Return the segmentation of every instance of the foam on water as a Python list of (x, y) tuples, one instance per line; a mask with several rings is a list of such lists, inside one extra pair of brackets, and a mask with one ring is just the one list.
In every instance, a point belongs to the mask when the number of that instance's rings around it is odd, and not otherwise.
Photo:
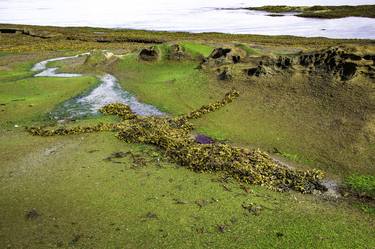
[[(136, 114), (144, 116), (160, 116), (165, 114), (153, 106), (139, 102), (136, 97), (135, 97), (128, 92), (122, 89), (114, 75), (106, 74), (99, 78), (101, 79), (99, 85), (95, 88), (86, 92), (79, 96), (65, 102), (56, 108), (51, 114), (52, 117), (56, 119), (75, 118), (99, 114), (98, 110), (105, 105), (112, 103), (122, 103), (128, 105)], [(48, 68), (48, 63), (51, 62), (77, 58), (86, 55), (91, 55), (88, 53), (67, 57), (62, 57), (50, 59), (35, 64), (32, 70), (36, 72), (41, 71), (41, 72), (34, 75), (34, 77), (54, 77), (73, 78), (82, 76), (81, 74), (61, 73), (57, 73), (58, 68)]]

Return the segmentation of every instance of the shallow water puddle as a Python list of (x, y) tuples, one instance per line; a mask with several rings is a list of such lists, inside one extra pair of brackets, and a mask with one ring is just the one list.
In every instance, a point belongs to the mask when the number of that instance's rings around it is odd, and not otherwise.
[(58, 68), (57, 67), (51, 68), (47, 68), (47, 64), (51, 62), (60, 61), (68, 59), (73, 59), (82, 56), (90, 55), (90, 53), (85, 53), (80, 55), (65, 57), (61, 57), (45, 60), (34, 65), (32, 69), (30, 70), (35, 71), (42, 71), (33, 76), (36, 77), (60, 77), (65, 78), (78, 77), (82, 76), (81, 74), (61, 73), (57, 73)]
[[(122, 89), (114, 75), (106, 74), (100, 77), (100, 84), (95, 88), (86, 92), (81, 95), (66, 101), (56, 108), (51, 114), (52, 117), (57, 120), (69, 118), (75, 118), (99, 114), (98, 110), (105, 105), (112, 103), (122, 103), (127, 105), (137, 114), (144, 116), (161, 116), (165, 114), (153, 106), (139, 102), (136, 97), (132, 95), (128, 92)], [(58, 67), (49, 68), (47, 64), (51, 62), (77, 58), (81, 56), (89, 56), (91, 53), (85, 53), (79, 55), (67, 57), (61, 57), (45, 60), (34, 65), (32, 71), (39, 72), (33, 76), (36, 77), (53, 77), (68, 78), (81, 77), (83, 74), (63, 73), (57, 73)]]

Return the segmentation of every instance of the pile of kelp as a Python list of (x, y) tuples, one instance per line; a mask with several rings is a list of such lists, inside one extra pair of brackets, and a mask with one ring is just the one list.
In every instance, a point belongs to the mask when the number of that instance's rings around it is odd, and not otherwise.
[(249, 150), (222, 143), (203, 144), (197, 143), (192, 133), (193, 127), (189, 120), (198, 118), (205, 114), (215, 111), (229, 103), (240, 95), (236, 90), (231, 90), (222, 100), (215, 103), (203, 106), (199, 109), (188, 114), (176, 118), (164, 117), (145, 117), (134, 114), (129, 107), (123, 104), (117, 103), (106, 105), (100, 110), (103, 114), (116, 115), (122, 120), (118, 123), (114, 124), (100, 124), (90, 127), (59, 128), (54, 130), (41, 128), (28, 128), (29, 132), (34, 135), (45, 136), (62, 135), (103, 131), (118, 131), (117, 137), (120, 139), (130, 143), (141, 143), (154, 145), (164, 152), (165, 156), (171, 161), (199, 172), (224, 172), (243, 182), (261, 185), (280, 191), (295, 190), (304, 193), (310, 193), (315, 190), (326, 190), (321, 181), (323, 175), (321, 171), (317, 170), (307, 170), (305, 171), (288, 168), (278, 164), (265, 153), (258, 150)]

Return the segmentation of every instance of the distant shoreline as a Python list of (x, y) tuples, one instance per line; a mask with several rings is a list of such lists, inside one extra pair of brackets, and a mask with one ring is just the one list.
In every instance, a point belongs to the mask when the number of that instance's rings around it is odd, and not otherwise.
[(309, 18), (335, 19), (339, 18), (350, 17), (360, 17), (375, 18), (375, 5), (365, 5), (351, 6), (347, 5), (337, 6), (322, 6), (318, 5), (314, 6), (293, 6), (279, 5), (277, 6), (268, 6), (254, 7), (240, 8), (243, 9), (259, 11), (265, 11), (270, 13), (270, 16), (283, 16), (283, 12), (284, 13), (296, 12), (295, 16)]
[[(309, 37), (286, 35), (269, 35), (247, 34), (231, 34), (214, 32), (198, 33), (142, 30), (115, 28), (85, 27), (69, 27), (47, 26), (32, 25), (4, 24), (0, 24), (0, 36), (9, 38), (8, 41), (4, 39), (0, 45), (0, 51), (18, 50), (17, 42), (22, 36), (26, 39), (31, 38), (47, 44), (47, 42), (58, 43), (64, 47), (68, 43), (77, 43), (78, 48), (86, 44), (100, 44), (104, 46), (126, 43), (153, 44), (159, 44), (177, 40), (228, 42), (234, 40), (238, 42), (248, 42), (250, 41), (265, 44), (276, 44), (286, 46), (296, 46), (296, 44), (305, 46), (321, 48), (321, 46), (333, 46), (341, 44), (351, 44), (351, 43), (367, 45), (375, 43), (374, 39), (339, 39), (323, 37)], [(39, 49), (39, 44), (30, 43), (27, 48), (22, 49), (31, 50)]]

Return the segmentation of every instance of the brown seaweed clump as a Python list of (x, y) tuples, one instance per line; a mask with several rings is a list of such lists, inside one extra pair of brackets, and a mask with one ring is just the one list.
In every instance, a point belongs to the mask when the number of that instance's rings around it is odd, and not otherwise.
[(116, 131), (119, 139), (131, 143), (140, 143), (154, 145), (162, 151), (169, 160), (178, 164), (199, 172), (225, 172), (240, 181), (269, 187), (269, 188), (280, 191), (294, 190), (304, 193), (310, 193), (315, 190), (325, 190), (325, 187), (320, 183), (323, 176), (322, 172), (318, 170), (302, 170), (292, 169), (279, 165), (269, 156), (265, 153), (258, 150), (250, 150), (223, 143), (215, 143), (204, 144), (198, 143), (192, 133), (193, 126), (188, 120), (200, 118), (203, 115), (217, 110), (225, 106), (240, 95), (236, 90), (232, 90), (221, 100), (209, 105), (205, 105), (200, 108), (185, 115), (173, 118), (169, 117), (145, 117), (134, 114), (129, 107), (123, 104), (117, 103), (106, 105), (100, 110), (103, 114), (112, 115), (117, 115), (122, 120), (118, 123), (114, 124), (100, 124), (90, 127), (60, 128), (56, 129), (32, 128), (28, 128), (29, 132), (34, 135), (45, 136), (62, 135), (103, 131)]

